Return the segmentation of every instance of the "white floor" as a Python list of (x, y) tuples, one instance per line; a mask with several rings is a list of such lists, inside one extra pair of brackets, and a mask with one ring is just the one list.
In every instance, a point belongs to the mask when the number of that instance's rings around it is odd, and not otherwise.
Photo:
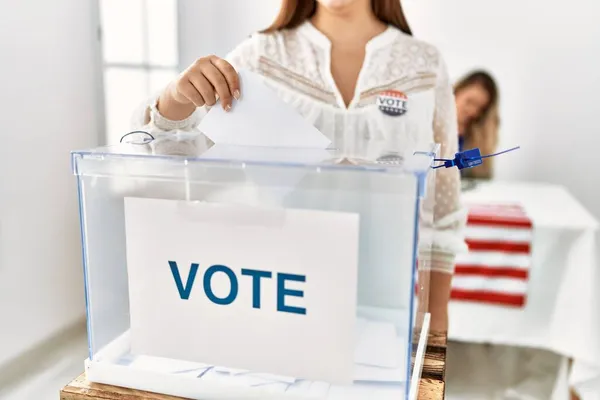
[(566, 381), (566, 361), (563, 357), (548, 351), (536, 349), (484, 344), (462, 343), (450, 341), (448, 345), (446, 378), (447, 400), (568, 400), (568, 391), (566, 385), (561, 384), (562, 380)]
[(84, 371), (84, 361), (87, 357), (88, 346), (85, 332), (81, 332), (53, 349), (42, 355), (35, 364), (26, 368), (29, 372), (21, 375), (19, 380), (10, 382), (8, 386), (0, 387), (0, 400), (60, 400), (60, 389)]

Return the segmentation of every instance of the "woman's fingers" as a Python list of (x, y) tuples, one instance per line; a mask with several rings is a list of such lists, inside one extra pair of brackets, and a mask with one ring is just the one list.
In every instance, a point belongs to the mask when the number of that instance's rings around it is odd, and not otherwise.
[(235, 99), (239, 100), (241, 94), (240, 91), (239, 77), (237, 72), (233, 66), (224, 59), (216, 58), (211, 60), (212, 64), (220, 71), (225, 78), (229, 86), (230, 92)]
[(214, 106), (219, 99), (223, 107), (227, 112), (231, 109), (234, 98), (239, 100), (240, 96), (240, 87), (238, 74), (230, 63), (215, 56), (209, 56), (199, 59), (186, 70), (178, 79), (175, 86), (174, 98), (181, 103), (192, 103), (198, 107), (205, 105), (210, 106)]
[[(180, 79), (177, 83), (176, 88), (177, 94), (184, 97), (189, 102), (193, 103), (197, 107), (202, 107), (206, 103), (203, 97), (192, 82), (188, 79)], [(178, 99), (175, 100), (179, 101)]]
[(191, 75), (190, 80), (191, 82), (198, 92), (202, 97), (204, 101), (207, 106), (213, 106), (216, 104), (216, 100), (215, 89), (206, 77), (201, 73)]
[(204, 76), (210, 83), (214, 89), (219, 98), (221, 102), (222, 107), (227, 111), (231, 110), (233, 96), (226, 78), (223, 74), (214, 64), (210, 63), (204, 67), (202, 71)]

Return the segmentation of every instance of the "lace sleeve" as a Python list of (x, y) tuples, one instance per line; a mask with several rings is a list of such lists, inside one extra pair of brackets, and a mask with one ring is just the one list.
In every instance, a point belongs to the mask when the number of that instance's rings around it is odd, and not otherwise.
[[(161, 115), (157, 108), (157, 103), (161, 92), (155, 94), (141, 104), (133, 115), (131, 128), (134, 130), (141, 129), (152, 132), (181, 131), (188, 131), (196, 129), (202, 118), (209, 109), (205, 106), (197, 108), (192, 115), (183, 120), (177, 121), (170, 120)], [(251, 37), (239, 45), (224, 58), (231, 63), (234, 68), (239, 69), (243, 68), (247, 69), (254, 70), (256, 64), (259, 44), (256, 37)]]
[[(453, 273), (455, 254), (467, 250), (462, 231), (466, 221), (466, 211), (461, 202), (461, 195), (460, 174), (457, 168), (440, 168), (435, 171), (435, 192), (432, 254), (431, 255), (431, 269), (449, 273)], [(453, 158), (458, 148), (458, 132), (455, 99), (444, 60), (440, 56), (435, 92), (434, 139), (440, 146), (439, 158)]]

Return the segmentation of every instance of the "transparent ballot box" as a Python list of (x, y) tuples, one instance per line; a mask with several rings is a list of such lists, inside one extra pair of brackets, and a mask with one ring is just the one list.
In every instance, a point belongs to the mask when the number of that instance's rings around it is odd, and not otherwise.
[(72, 153), (72, 165), (78, 184), (85, 276), (89, 348), (86, 371), (88, 381), (195, 399), (415, 399), (428, 335), (428, 265), (433, 219), (433, 171), (431, 167), (437, 148), (413, 149), (402, 154), (388, 154), (371, 161), (346, 157), (338, 150), (208, 146), (196, 138), (170, 135), (147, 142), (136, 142)]

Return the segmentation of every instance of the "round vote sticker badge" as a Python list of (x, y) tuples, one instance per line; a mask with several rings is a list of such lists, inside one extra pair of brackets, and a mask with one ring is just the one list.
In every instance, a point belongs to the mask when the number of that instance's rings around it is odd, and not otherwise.
[(386, 91), (379, 94), (377, 99), (377, 103), (380, 111), (387, 115), (392, 116), (399, 116), (404, 115), (407, 111), (407, 106), (408, 98), (403, 92), (397, 91)]

